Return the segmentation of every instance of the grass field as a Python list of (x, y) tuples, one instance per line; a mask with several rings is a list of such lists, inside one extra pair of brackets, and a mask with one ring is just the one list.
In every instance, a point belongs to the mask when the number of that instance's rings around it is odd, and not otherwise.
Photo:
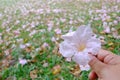
[(71, 29), (72, 30), (76, 30), (78, 26), (90, 24), (93, 30), (95, 34), (96, 33), (100, 39), (102, 44), (102, 48), (111, 51), (116, 54), (120, 55), (120, 1), (118, 0), (0, 0), (0, 80), (88, 80), (88, 75), (89, 71), (81, 71), (78, 66), (78, 65), (73, 62), (68, 62), (60, 55), (59, 50), (59, 44), (62, 40), (60, 36), (66, 33)]

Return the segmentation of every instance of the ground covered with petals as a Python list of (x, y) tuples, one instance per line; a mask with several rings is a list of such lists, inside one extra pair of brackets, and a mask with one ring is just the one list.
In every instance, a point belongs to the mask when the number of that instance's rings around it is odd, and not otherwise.
[(102, 48), (106, 49), (115, 53), (119, 55), (120, 53), (120, 0), (0, 0), (0, 80), (87, 80), (89, 71), (81, 71), (79, 67), (79, 65), (74, 62), (69, 62), (69, 59), (66, 59), (60, 54), (59, 49), (59, 44), (64, 40), (60, 37), (68, 32), (72, 32), (76, 30), (79, 26), (91, 24), (91, 27), (93, 31), (96, 35), (95, 36), (100, 40), (102, 44)]

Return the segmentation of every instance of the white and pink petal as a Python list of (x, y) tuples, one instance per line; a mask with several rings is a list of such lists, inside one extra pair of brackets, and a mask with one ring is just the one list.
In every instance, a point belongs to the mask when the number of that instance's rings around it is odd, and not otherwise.
[[(67, 43), (69, 42), (65, 41), (61, 43), (60, 46), (59, 50), (63, 57), (70, 58), (75, 54), (75, 50), (76, 51), (74, 46), (72, 46), (72, 43)], [(71, 44), (71, 45), (70, 46), (70, 44)]]
[(84, 53), (80, 52), (76, 54), (72, 57), (72, 59), (73, 61), (80, 65), (84, 65), (83, 66), (87, 65), (90, 60), (90, 58), (88, 54), (89, 53), (82, 52)]

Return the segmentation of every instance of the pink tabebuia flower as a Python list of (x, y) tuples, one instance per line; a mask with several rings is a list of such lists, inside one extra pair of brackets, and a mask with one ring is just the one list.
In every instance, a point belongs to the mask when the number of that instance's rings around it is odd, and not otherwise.
[(70, 59), (70, 58), (78, 64), (80, 65), (81, 70), (89, 70), (90, 68), (88, 64), (88, 63), (90, 60), (89, 53), (94, 54), (92, 55), (96, 55), (100, 48), (101, 48), (101, 44), (100, 40), (95, 37), (93, 37), (94, 33), (93, 33), (91, 28), (89, 27), (91, 26), (80, 26), (76, 31), (68, 33), (67, 34), (62, 36), (62, 37), (64, 40), (60, 45), (60, 52), (63, 56), (64, 57)]

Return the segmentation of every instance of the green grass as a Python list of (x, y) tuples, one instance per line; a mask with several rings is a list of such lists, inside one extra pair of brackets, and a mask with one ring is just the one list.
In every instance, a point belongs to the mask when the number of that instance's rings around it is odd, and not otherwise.
[[(0, 80), (15, 80), (13, 79), (20, 80), (88, 80), (88, 77), (89, 71), (82, 71), (78, 76), (74, 76), (71, 72), (75, 69), (75, 63), (73, 62), (66, 62), (64, 58), (59, 54), (58, 49), (58, 44), (63, 40), (59, 39), (59, 40), (55, 42), (51, 41), (51, 39), (54, 35), (55, 39), (61, 37), (55, 33), (55, 29), (59, 27), (62, 31), (62, 35), (63, 34), (67, 33), (72, 26), (74, 30), (76, 30), (78, 26), (83, 25), (81, 24), (86, 24), (90, 23), (91, 17), (96, 17), (94, 16), (99, 15), (94, 11), (97, 9), (101, 9), (102, 4), (105, 1), (101, 1), (100, 3), (96, 2), (92, 2), (86, 3), (80, 0), (78, 1), (71, 0), (69, 3), (67, 0), (61, 1), (54, 1), (48, 4), (49, 0), (41, 0), (41, 2), (36, 0), (31, 0), (27, 1), (21, 0), (0, 0), (0, 13), (3, 13), (3, 16), (4, 15), (0, 21), (0, 33), (2, 33), (2, 38), (4, 41), (4, 43), (0, 44)], [(120, 49), (120, 39), (116, 39), (109, 36), (112, 36), (112, 34), (100, 34), (103, 30), (102, 26), (102, 22), (101, 20), (95, 21), (93, 20), (91, 26), (92, 24), (93, 31), (99, 36), (104, 36), (107, 43), (107, 44), (103, 45), (102, 47), (115, 53), (119, 55)], [(58, 9), (62, 9), (65, 11), (57, 14), (51, 11), (50, 13), (38, 14), (31, 11), (30, 13), (24, 16), (21, 11), (20, 9), (23, 9), (23, 4), (28, 10), (31, 9), (51, 9), (49, 10)], [(26, 43), (31, 43), (31, 47), (28, 47), (30, 51), (26, 51), (26, 49), (20, 49), (19, 44), (24, 44)], [(53, 67), (57, 65), (60, 65), (61, 69), (59, 73), (55, 74), (53, 74)], [(29, 60), (29, 62), (23, 66), (19, 63), (19, 58), (23, 58)], [(54, 25), (52, 30), (48, 32), (48, 27), (47, 25), (49, 21), (53, 21)], [(38, 76), (34, 79), (31, 79), (30, 72), (34, 70), (36, 70), (35, 76), (36, 75)], [(26, 31), (31, 27), (31, 22), (40, 22), (36, 26), (29, 31), (30, 30)], [(8, 18), (7, 14), (8, 15), (11, 16), (10, 23), (9, 23), (3, 27), (2, 23), (7, 22)], [(20, 28), (20, 35), (16, 37), (14, 35), (14, 30), (19, 30)], [(120, 6), (116, 3), (113, 4), (109, 2), (107, 3), (105, 3), (105, 4), (111, 8), (111, 7), (116, 5)], [(48, 43), (49, 47), (45, 48), (41, 48), (44, 42)], [(69, 24), (69, 21), (72, 17), (73, 22), (75, 19), (78, 22), (71, 24)], [(38, 31), (33, 36), (29, 36), (29, 34), (34, 30)], [(9, 55), (5, 55), (5, 51), (9, 48), (11, 50)], [(65, 18), (67, 22), (62, 22), (61, 23), (60, 18)], [(89, 10), (93, 10), (93, 15), (89, 15)], [(112, 27), (116, 27), (114, 28), (119, 29), (119, 24), (115, 26), (110, 26)], [(17, 42), (17, 39), (23, 39), (23, 42)], [(23, 25), (27, 25), (25, 29), (21, 29)], [(44, 63), (48, 63), (48, 66), (46, 67), (43, 66)], [(36, 51), (37, 47), (42, 49), (40, 51)], [(8, 27), (11, 28), (10, 32), (7, 32)], [(14, 23), (18, 20), (21, 22), (17, 24)], [(13, 48), (12, 47), (14, 43), (17, 47)], [(7, 10), (7, 13), (5, 13), (4, 14), (4, 10)], [(112, 44), (114, 45), (109, 45), (110, 42), (114, 43)], [(7, 61), (9, 64), (9, 66), (7, 66)], [(116, 11), (115, 14), (119, 15)], [(8, 45), (5, 44), (9, 41)], [(38, 20), (37, 17), (41, 17)], [(5, 61), (6, 59), (6, 63), (2, 63)], [(25, 5), (29, 3), (29, 5)], [(59, 22), (59, 24), (56, 23)], [(28, 6), (30, 5), (31, 7)], [(112, 14), (111, 12), (110, 15)], [(113, 20), (115, 19), (114, 17)], [(78, 20), (81, 19), (80, 21)], [(110, 48), (115, 48), (113, 49)]]
[(0, 7), (4, 7), (13, 5), (20, 0), (0, 0)]

